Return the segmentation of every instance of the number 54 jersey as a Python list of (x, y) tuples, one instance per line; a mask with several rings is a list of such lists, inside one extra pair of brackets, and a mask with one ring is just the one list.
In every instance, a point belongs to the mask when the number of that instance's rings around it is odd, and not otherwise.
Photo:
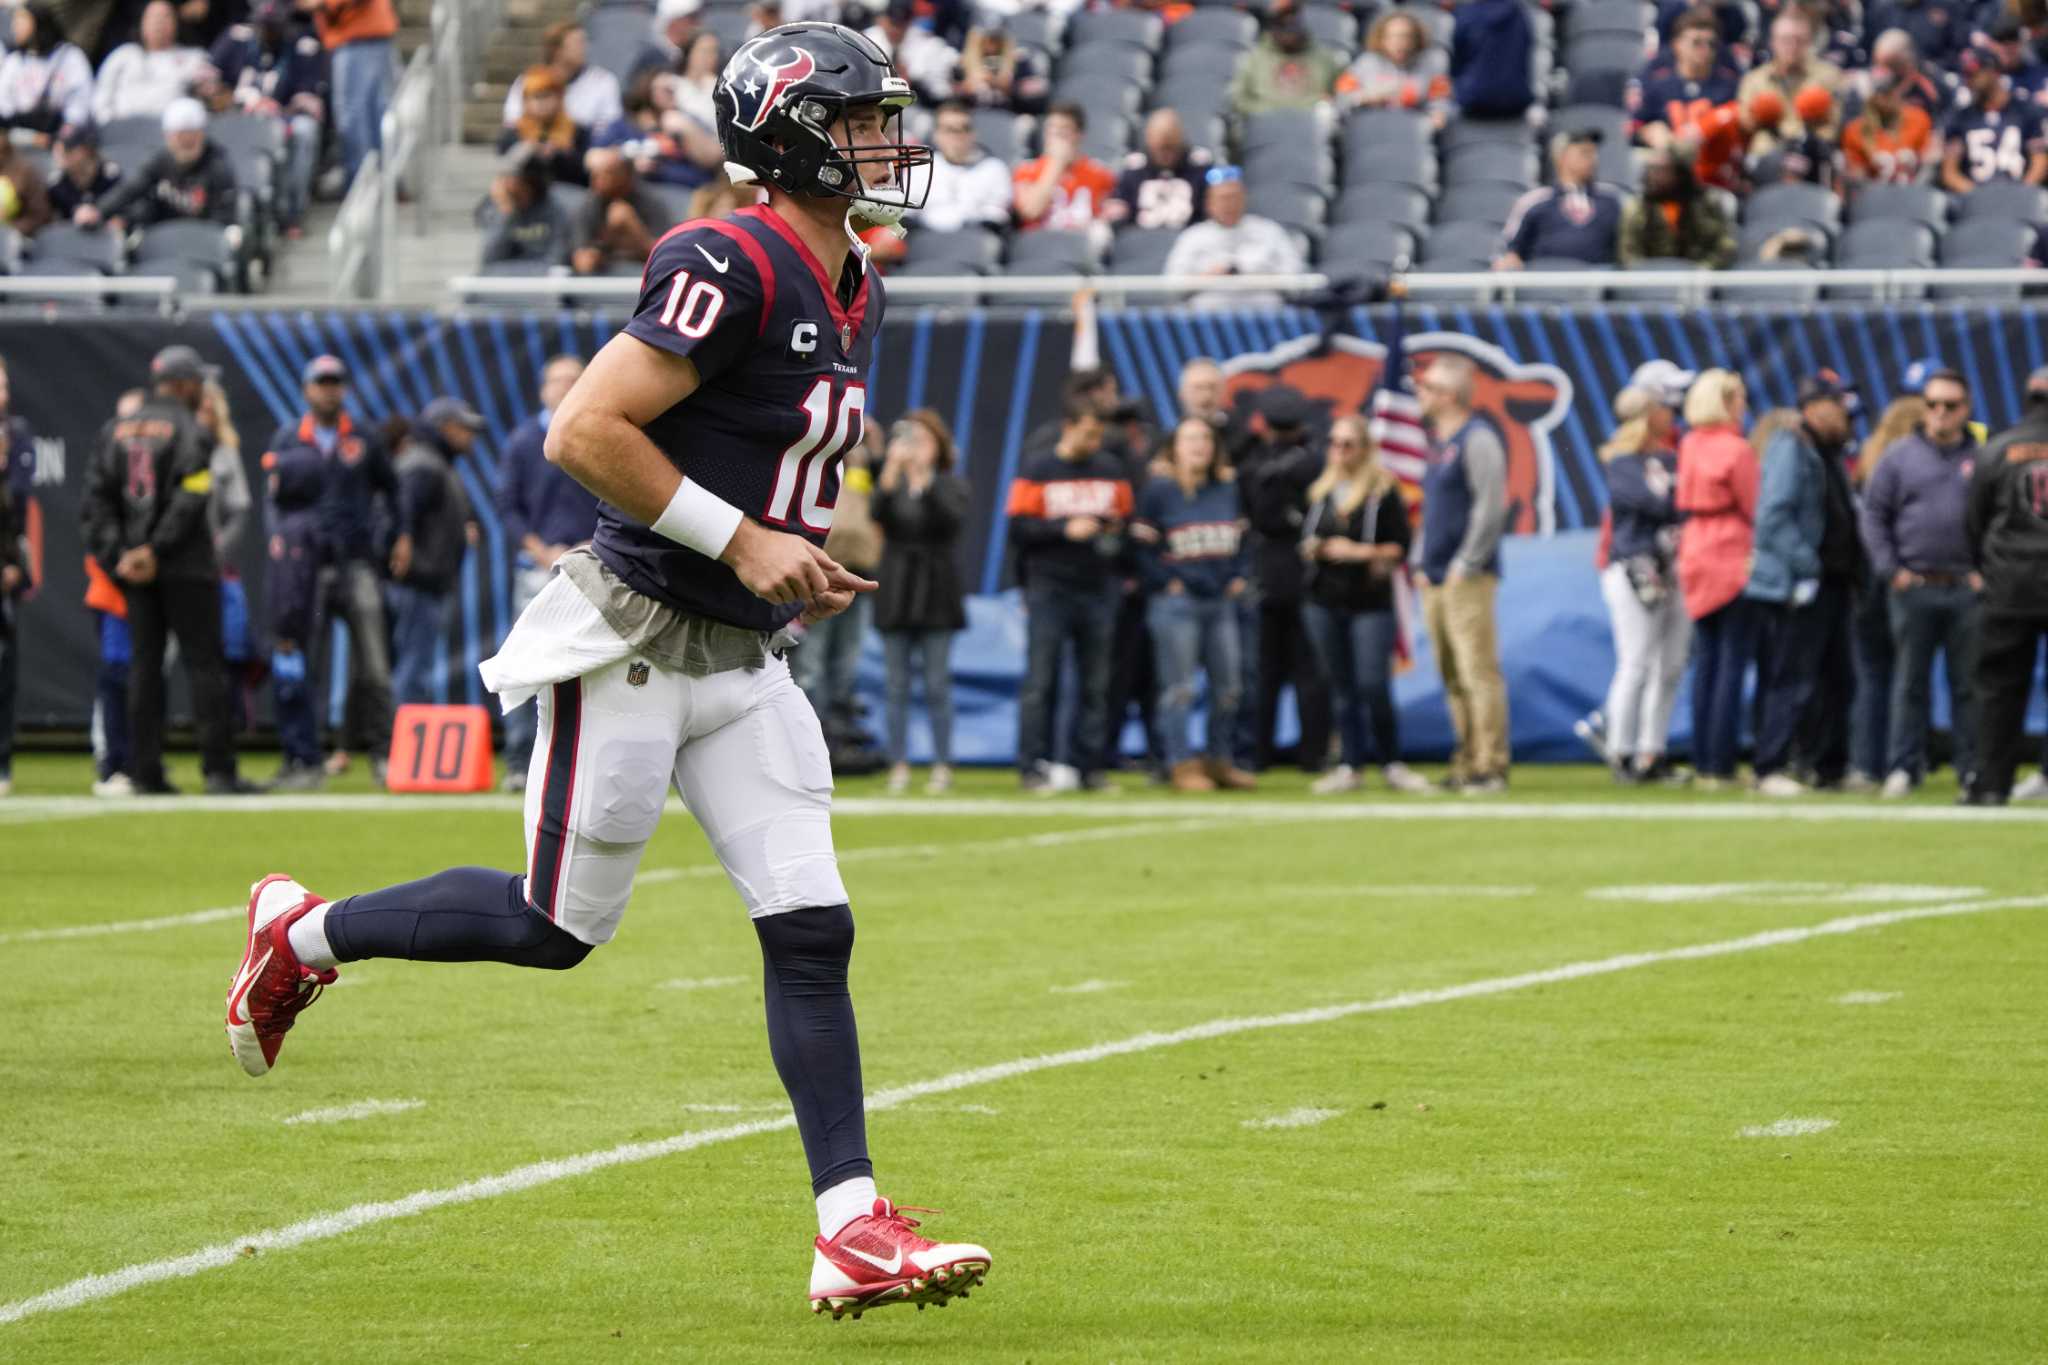
[[(845, 297), (833, 290), (818, 259), (780, 216), (766, 206), (742, 209), (727, 219), (690, 221), (666, 233), (649, 256), (636, 313), (624, 330), (642, 342), (692, 360), (700, 379), (698, 390), (645, 426), (646, 434), (678, 470), (761, 524), (823, 544), (837, 500), (841, 460), (863, 434), (868, 377), (884, 309), (882, 284), (852, 249)], [(593, 548), (601, 560), (633, 590), (682, 611), (765, 633), (777, 630), (800, 612), (799, 604), (772, 605), (748, 591), (728, 566), (660, 536), (608, 503), (601, 503)]]

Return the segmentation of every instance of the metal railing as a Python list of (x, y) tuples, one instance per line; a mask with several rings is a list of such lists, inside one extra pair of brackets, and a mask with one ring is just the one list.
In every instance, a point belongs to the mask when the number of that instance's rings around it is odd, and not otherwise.
[[(1709, 271), (1704, 269), (1620, 271), (1412, 272), (1395, 277), (1413, 298), (1450, 297), (1496, 301), (1598, 302), (1610, 291), (1667, 291), (1680, 303), (1706, 303), (1724, 291), (1738, 291), (1753, 301), (1756, 290), (1778, 291), (1786, 301), (1803, 302), (1807, 295), (1835, 288), (1859, 291), (1859, 301), (1910, 298), (1932, 286), (2048, 286), (2048, 271), (2007, 269), (1816, 269), (1806, 273), (1782, 269)], [(1307, 273), (1233, 276), (1133, 276), (1090, 274), (1010, 276), (924, 276), (888, 278), (886, 291), (894, 300), (1037, 300), (1068, 297), (1085, 289), (1107, 306), (1129, 299), (1167, 300), (1201, 294), (1278, 294), (1295, 297), (1324, 291), (1344, 281), (1341, 275)], [(557, 275), (460, 276), (450, 281), (449, 290), (459, 301), (485, 303), (555, 300), (596, 303), (633, 300), (640, 286), (635, 277), (588, 277)]]

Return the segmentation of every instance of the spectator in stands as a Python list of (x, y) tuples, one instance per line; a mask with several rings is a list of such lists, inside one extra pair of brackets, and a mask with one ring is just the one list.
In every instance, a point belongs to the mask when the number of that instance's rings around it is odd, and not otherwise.
[(1833, 189), (1840, 155), (1835, 139), (1824, 131), (1836, 122), (1834, 97), (1817, 85), (1808, 85), (1794, 99), (1794, 111), (1800, 121), (1801, 131), (1794, 136), (1781, 138), (1772, 148), (1753, 160), (1749, 178), (1756, 187), (1779, 183), (1810, 183)]
[[(1241, 646), (1233, 603), (1246, 589), (1241, 513), (1236, 483), (1223, 477), (1217, 432), (1200, 417), (1184, 417), (1174, 430), (1170, 446), (1171, 476), (1147, 481), (1138, 497), (1133, 527), (1149, 597), (1147, 621), (1156, 656), (1159, 724), (1171, 783), (1176, 790), (1252, 789), (1257, 781), (1232, 762), (1230, 746), (1241, 692)], [(1198, 669), (1208, 682), (1207, 757), (1195, 758), (1189, 735)]]
[(1519, 0), (1471, 0), (1455, 9), (1450, 58), (1451, 95), (1463, 118), (1504, 119), (1524, 117), (1536, 101), (1531, 68), (1535, 38), (1528, 14)]
[(2048, 369), (2038, 369), (2029, 377), (2021, 422), (1988, 443), (1972, 477), (1965, 522), (1975, 565), (1984, 583), (1975, 690), (1979, 705), (1979, 773), (1962, 799), (1973, 805), (2003, 805), (2009, 798), (2025, 741), (2024, 719), (2038, 657), (2048, 633)]
[(313, 13), (318, 34), (329, 53), (333, 86), (333, 114), (340, 145), (344, 182), (352, 183), (364, 157), (372, 150), (381, 151), (381, 123), (393, 90), (394, 64), (392, 41), (399, 25), (393, 0), (295, 0), (300, 11)]
[(1480, 795), (1506, 790), (1510, 759), (1506, 686), (1499, 663), (1496, 615), (1500, 572), (1500, 541), (1507, 527), (1507, 455), (1502, 435), (1490, 418), (1474, 412), (1475, 367), (1469, 359), (1451, 352), (1436, 355), (1418, 381), (1420, 413), (1432, 439), (1433, 457), (1423, 484), (1422, 540), (1416, 556), (1422, 572), (1425, 623), (1435, 651), (1456, 738), (1447, 784), (1453, 789)]
[(1102, 770), (1110, 756), (1106, 722), (1110, 651), (1116, 621), (1123, 535), (1133, 509), (1133, 491), (1120, 463), (1101, 452), (1103, 423), (1092, 403), (1070, 398), (1054, 453), (1028, 461), (1008, 492), (1009, 538), (1018, 550), (1018, 575), (1024, 588), (1027, 616), (1027, 670), (1018, 701), (1021, 784), (1028, 791), (1055, 791), (1067, 785), (1053, 770), (1053, 692), (1064, 656), (1071, 650), (1080, 692), (1071, 752), (1081, 788), (1095, 792), (1115, 789)]
[(938, 231), (955, 231), (970, 225), (1000, 228), (1008, 224), (1011, 199), (1010, 167), (978, 144), (970, 105), (953, 99), (938, 107), (935, 120), (935, 145), (930, 188), (924, 205), (912, 220), (917, 227)]
[[(592, 147), (616, 147), (628, 158), (642, 181), (691, 189), (699, 188), (717, 177), (724, 158), (713, 124), (702, 122), (694, 115), (684, 113), (675, 103), (682, 79), (664, 72), (648, 71), (635, 78), (625, 93), (625, 116), (592, 137)], [(703, 44), (693, 43), (693, 52)]]
[(1682, 259), (1720, 270), (1733, 263), (1737, 246), (1734, 230), (1719, 205), (1698, 184), (1691, 169), (1673, 148), (1654, 154), (1644, 169), (1642, 192), (1628, 202), (1622, 218), (1618, 249), (1620, 263), (1625, 267), (1644, 260)]
[(1181, 119), (1176, 110), (1163, 108), (1150, 113), (1143, 128), (1143, 150), (1129, 153), (1105, 215), (1108, 221), (1146, 229), (1181, 229), (1204, 216), (1205, 173), (1213, 159), (1207, 149), (1188, 147)]
[(373, 782), (382, 786), (392, 720), (390, 655), (377, 542), (379, 522), (395, 526), (396, 534), (385, 562), (398, 577), (410, 563), (414, 541), (387, 450), (371, 433), (358, 427), (346, 409), (348, 370), (336, 356), (320, 355), (302, 369), (302, 393), (308, 408), (297, 421), (282, 424), (272, 435), (266, 451), (282, 466), (309, 450), (324, 462), (320, 525), (324, 558), (319, 572), (317, 596), (323, 615), (345, 622), (349, 638), (349, 688), (355, 735), (345, 736), (329, 760), (329, 773), (345, 770), (350, 741), (370, 751)]
[(461, 567), (468, 550), (480, 541), (480, 530), (455, 463), (472, 449), (477, 431), (483, 430), (484, 419), (461, 399), (437, 396), (421, 412), (394, 462), (404, 523), (413, 527), (413, 551), (402, 571), (394, 565), (389, 592), (392, 609), (394, 700), (399, 704), (440, 700), (433, 668), (437, 648), (453, 621)]
[(1014, 207), (1019, 226), (1025, 229), (1079, 230), (1087, 228), (1103, 213), (1115, 185), (1113, 172), (1081, 151), (1080, 141), (1086, 125), (1086, 115), (1079, 104), (1059, 102), (1052, 105), (1042, 124), (1043, 154), (1018, 166), (1014, 173)]
[(1765, 89), (1744, 101), (1734, 101), (1718, 106), (1694, 105), (1690, 121), (1675, 128), (1672, 136), (1660, 150), (1691, 160), (1693, 177), (1698, 184), (1740, 194), (1749, 188), (1745, 148), (1756, 129), (1776, 127), (1783, 117), (1783, 101), (1775, 90)]
[(678, 72), (682, 69), (686, 50), (691, 40), (702, 30), (699, 17), (703, 0), (658, 0), (653, 17), (651, 37), (634, 62), (629, 75), (629, 80), (654, 71)]
[(1725, 369), (1702, 371), (1686, 395), (1683, 414), (1689, 429), (1679, 443), (1676, 508), (1682, 519), (1677, 558), (1678, 584), (1698, 638), (1693, 686), (1693, 758), (1701, 790), (1717, 790), (1733, 778), (1741, 728), (1745, 676), (1755, 652), (1761, 610), (1743, 593), (1753, 546), (1760, 476), (1756, 454), (1742, 431), (1747, 412), (1746, 392), (1739, 376)]
[(893, 62), (896, 74), (908, 81), (924, 103), (935, 104), (949, 97), (953, 91), (954, 75), (960, 59), (958, 52), (926, 26), (916, 22), (916, 0), (888, 0), (865, 33)]
[(1878, 0), (1866, 8), (1864, 32), (1880, 34), (1872, 54), (1875, 61), (1889, 31), (1903, 31), (1919, 56), (1936, 69), (1950, 66), (1969, 41), (1969, 7), (1954, 6), (1939, 0)]
[(329, 83), (329, 61), (320, 41), (309, 32), (293, 29), (286, 0), (261, 0), (252, 12), (251, 23), (230, 27), (210, 51), (210, 73), (205, 79), (215, 113), (231, 110), (282, 121), (286, 138), (286, 160), (280, 206), (287, 234), (295, 236), (310, 199), (321, 152)]
[(1675, 503), (1677, 476), (1675, 413), (1652, 388), (1631, 386), (1615, 396), (1614, 413), (1621, 426), (1600, 449), (1611, 515), (1611, 544), (1600, 584), (1613, 630), (1616, 666), (1603, 710), (1609, 759), (1618, 782), (1644, 782), (1663, 774), (1672, 708), (1687, 662), (1692, 626), (1677, 586), (1676, 565), (1680, 520)]
[(1937, 70), (1931, 72), (1922, 65), (1912, 37), (1906, 30), (1895, 28), (1881, 33), (1872, 46), (1870, 66), (1845, 82), (1844, 97), (1852, 93), (1866, 99), (1881, 82), (1887, 84), (1902, 103), (1919, 108), (1931, 118), (1943, 115), (1951, 103), (1950, 79)]
[(138, 40), (114, 48), (100, 68), (93, 101), (94, 119), (102, 125), (126, 117), (159, 117), (172, 101), (194, 92), (208, 74), (206, 54), (196, 48), (177, 45), (177, 14), (170, 0), (152, 0), (143, 10)]
[[(1246, 211), (1246, 194), (1241, 170), (1234, 166), (1216, 166), (1206, 171), (1205, 219), (1183, 229), (1165, 260), (1165, 275), (1210, 276), (1293, 274), (1306, 270), (1306, 257), (1293, 235), (1278, 223)], [(1280, 294), (1213, 291), (1190, 296), (1189, 307), (1280, 307)]]
[(171, 346), (152, 360), (153, 395), (132, 416), (110, 423), (88, 469), (82, 501), (83, 530), (88, 547), (103, 569), (122, 583), (134, 652), (129, 700), (131, 783), (142, 794), (176, 794), (162, 767), (162, 738), (165, 721), (164, 665), (169, 635), (177, 635), (202, 750), (202, 769), (208, 795), (240, 794), (254, 789), (236, 773), (222, 646), (220, 567), (207, 524), (210, 448), (193, 416), (212, 370), (190, 346)]
[(1965, 53), (1962, 60), (1969, 103), (1953, 116), (1946, 131), (1941, 182), (1953, 194), (1967, 194), (1980, 185), (1996, 181), (2017, 181), (2036, 186), (2048, 181), (2048, 130), (2041, 108), (2014, 99), (2009, 78), (1983, 53), (1974, 49)]
[(908, 714), (915, 666), (922, 668), (925, 707), (932, 732), (933, 762), (926, 791), (941, 794), (951, 786), (953, 710), (949, 661), (953, 637), (967, 626), (957, 544), (968, 512), (969, 487), (955, 472), (956, 457), (950, 429), (936, 411), (922, 409), (907, 414), (893, 426), (869, 510), (885, 539), (873, 620), (884, 644), (887, 678), (886, 723), (890, 792), (906, 791), (910, 781), (908, 758)]
[(1391, 690), (1399, 632), (1394, 600), (1395, 578), (1411, 547), (1410, 520), (1397, 480), (1381, 463), (1366, 420), (1347, 414), (1334, 422), (1328, 440), (1328, 465), (1310, 489), (1300, 549), (1307, 571), (1304, 620), (1328, 681), (1341, 745), (1341, 762), (1310, 785), (1312, 793), (1324, 795), (1358, 790), (1370, 753), (1390, 790), (1413, 794), (1428, 793), (1430, 784), (1400, 761), (1397, 712)]
[[(597, 497), (543, 456), (543, 445), (552, 415), (585, 368), (581, 358), (562, 353), (549, 359), (540, 373), (539, 410), (512, 430), (501, 454), (494, 496), (505, 538), (515, 552), (511, 605), (514, 620), (539, 595), (563, 554), (593, 538), (597, 515)], [(536, 704), (530, 700), (505, 716), (507, 773), (502, 786), (512, 792), (524, 791), (537, 727)]]
[(680, 71), (666, 84), (673, 107), (715, 136), (716, 122), (715, 88), (724, 64), (724, 54), (716, 34), (706, 31), (693, 37), (686, 48)]
[(0, 136), (0, 224), (26, 236), (31, 236), (51, 220), (53, 214), (42, 172), (6, 138)]
[(1372, 24), (1362, 53), (1333, 85), (1339, 102), (1352, 107), (1429, 110), (1440, 124), (1448, 111), (1450, 90), (1448, 55), (1430, 42), (1429, 33), (1414, 15), (1391, 9)]
[(955, 94), (975, 107), (1006, 110), (1020, 114), (1039, 114), (1045, 109), (1051, 85), (1047, 60), (1043, 54), (1019, 43), (1002, 28), (976, 27), (969, 32), (960, 58), (960, 78)]
[(33, 566), (28, 539), (28, 511), (34, 472), (33, 433), (25, 421), (9, 412), (11, 393), (5, 364), (0, 364), (0, 799), (11, 792), (11, 769), (16, 729), (16, 701), (20, 669), (21, 630), (18, 622), (21, 598), (34, 586), (30, 577)]
[(53, 216), (62, 221), (72, 222), (80, 205), (93, 202), (115, 189), (122, 177), (122, 168), (100, 156), (98, 130), (89, 124), (67, 126), (58, 133), (55, 144), (55, 161), (58, 174), (47, 189)]
[(94, 81), (91, 63), (80, 49), (66, 40), (50, 0), (29, 0), (12, 11), (12, 46), (0, 60), (0, 129), (31, 137), (37, 145), (44, 145), (63, 124), (84, 125), (92, 122)]
[[(2015, 102), (2026, 104), (2041, 104), (2048, 95), (2048, 64), (2044, 64), (2037, 49), (2029, 40), (2028, 28), (2001, 3), (1980, 35), (1975, 35), (1979, 45), (1965, 50), (1957, 59), (1957, 67), (1963, 75), (1968, 76), (1971, 56), (1988, 54), (2000, 71), (2007, 75)], [(1984, 17), (1980, 12), (1979, 23), (1984, 24)]]
[(1850, 433), (1849, 405), (1852, 395), (1830, 370), (1803, 379), (1798, 388), (1800, 422), (1773, 435), (1762, 452), (1762, 479), (1756, 506), (1752, 566), (1743, 595), (1761, 606), (1762, 632), (1755, 767), (1758, 793), (1776, 797), (1804, 796), (1811, 788), (1788, 771), (1796, 754), (1810, 765), (1817, 786), (1838, 785), (1848, 764), (1848, 710), (1842, 703), (1854, 690), (1849, 627), (1855, 592), (1867, 572), (1845, 459)]
[(550, 180), (544, 157), (522, 144), (504, 153), (486, 196), (475, 208), (475, 224), (484, 234), (481, 262), (483, 266), (507, 262), (532, 262), (555, 266), (566, 266), (572, 238), (567, 214), (549, 193)]
[[(623, 108), (619, 80), (612, 72), (589, 63), (587, 32), (576, 22), (566, 21), (549, 26), (543, 37), (543, 64), (553, 69), (560, 82), (564, 108), (570, 119), (587, 132), (608, 126), (623, 116)], [(508, 126), (518, 126), (524, 113), (525, 83), (524, 75), (508, 91), (501, 121)]]
[(1843, 127), (1841, 146), (1845, 174), (1851, 183), (1918, 183), (1933, 173), (1936, 142), (1930, 115), (1921, 105), (1902, 99), (1903, 88), (1892, 72), (1881, 68), (1873, 72), (1862, 110)]
[(1747, 60), (1746, 46), (1751, 15), (1742, 0), (1658, 0), (1654, 35), (1660, 50), (1669, 51), (1679, 23), (1698, 12), (1714, 20), (1724, 58), (1732, 63)]
[(1674, 26), (1665, 49), (1631, 84), (1626, 97), (1640, 143), (1659, 150), (1704, 111), (1736, 100), (1739, 74), (1720, 60), (1721, 40), (1720, 25), (1712, 11), (1701, 8), (1685, 11)]
[(1320, 441), (1310, 427), (1315, 412), (1305, 397), (1291, 386), (1272, 386), (1258, 394), (1258, 415), (1265, 427), (1264, 437), (1244, 443), (1236, 462), (1240, 498), (1250, 527), (1247, 539), (1248, 592), (1237, 600), (1240, 635), (1245, 647), (1244, 691), (1249, 703), (1242, 708), (1233, 747), (1242, 766), (1260, 771), (1271, 767), (1282, 758), (1277, 733), (1280, 699), (1287, 688), (1293, 687), (1302, 731), (1295, 762), (1305, 771), (1321, 772), (1327, 755), (1332, 723), (1327, 685), (1302, 619), (1306, 568), (1298, 551), (1308, 506), (1307, 493), (1325, 467)]
[(1267, 14), (1261, 40), (1240, 61), (1230, 87), (1229, 102), (1240, 117), (1273, 111), (1311, 109), (1327, 100), (1344, 66), (1343, 57), (1314, 39), (1303, 23), (1296, 0), (1279, 0)]
[(496, 150), (503, 153), (517, 147), (544, 164), (553, 182), (582, 185), (588, 182), (585, 160), (591, 142), (590, 131), (570, 118), (564, 107), (562, 81), (553, 66), (537, 65), (528, 69), (520, 79), (524, 94), (521, 117), (500, 129)]
[[(1770, 59), (1754, 67), (1739, 84), (1737, 97), (1745, 106), (1759, 91), (1772, 90), (1783, 100), (1781, 120), (1775, 129), (1759, 129), (1752, 137), (1749, 150), (1757, 155), (1769, 150), (1779, 138), (1796, 138), (1806, 130), (1795, 109), (1795, 99), (1807, 86), (1818, 85), (1832, 96), (1842, 83), (1841, 69), (1813, 55), (1814, 22), (1808, 11), (1796, 5), (1786, 5), (1770, 23)], [(1814, 130), (1832, 140), (1839, 131), (1832, 121)]]
[(1971, 557), (1966, 514), (1970, 478), (1982, 453), (1969, 428), (1971, 390), (1960, 373), (1944, 369), (1929, 378), (1921, 395), (1926, 409), (1921, 427), (1885, 451), (1866, 489), (1860, 523), (1874, 580), (1888, 587), (1891, 632), (1895, 645), (1885, 797), (1902, 798), (1920, 783), (1928, 768), (1929, 675), (1937, 648), (1943, 655), (1951, 701), (1955, 769), (1966, 781), (1975, 768), (1974, 666), (1980, 622), (1978, 597), (1983, 585)]
[(1494, 269), (1515, 270), (1538, 258), (1575, 260), (1590, 266), (1614, 265), (1624, 202), (1615, 190), (1595, 183), (1602, 132), (1596, 127), (1561, 132), (1552, 142), (1553, 185), (1532, 190), (1515, 203), (1504, 229), (1504, 250), (1494, 263)]
[(205, 220), (227, 225), (231, 234), (237, 234), (237, 185), (227, 154), (206, 136), (208, 115), (198, 100), (188, 97), (173, 102), (161, 116), (166, 146), (106, 196), (79, 207), (72, 218), (76, 225), (89, 229), (105, 222), (121, 230), (181, 219)]
[(590, 190), (572, 225), (571, 265), (576, 273), (588, 275), (623, 270), (639, 273), (657, 237), (670, 225), (671, 217), (662, 201), (640, 186), (631, 166), (616, 149), (603, 149), (589, 153)]

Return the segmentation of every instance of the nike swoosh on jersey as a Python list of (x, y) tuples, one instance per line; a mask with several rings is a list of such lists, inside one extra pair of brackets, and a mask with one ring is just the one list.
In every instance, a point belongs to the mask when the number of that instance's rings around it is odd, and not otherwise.
[(846, 1247), (841, 1249), (860, 1259), (886, 1274), (894, 1275), (900, 1271), (903, 1260), (902, 1249), (898, 1248), (891, 1259), (886, 1261), (851, 1247)]
[(727, 273), (729, 266), (729, 258), (713, 257), (703, 245), (698, 244), (697, 248), (711, 266), (720, 273)]
[[(249, 968), (237, 983), (230, 999), (229, 1016), (231, 1021), (239, 1026), (250, 1023), (245, 1006), (246, 993), (274, 953), (274, 948), (266, 947), (262, 957)], [(237, 1007), (241, 1007), (241, 1018), (235, 1018)]]

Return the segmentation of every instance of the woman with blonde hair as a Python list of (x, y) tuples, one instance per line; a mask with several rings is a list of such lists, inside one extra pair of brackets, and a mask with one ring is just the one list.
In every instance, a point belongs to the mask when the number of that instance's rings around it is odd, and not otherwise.
[(1641, 782), (1663, 767), (1671, 712), (1687, 660), (1693, 627), (1674, 579), (1680, 520), (1674, 499), (1677, 482), (1673, 412), (1649, 389), (1629, 386), (1616, 395), (1613, 411), (1622, 424), (1600, 449), (1611, 517), (1611, 551), (1600, 582), (1613, 627), (1616, 667), (1604, 706), (1609, 761), (1619, 782)]
[(1345, 106), (1417, 110), (1426, 109), (1440, 118), (1448, 103), (1450, 92), (1448, 56), (1443, 49), (1432, 44), (1428, 32), (1414, 15), (1395, 10), (1382, 15), (1369, 29), (1362, 54), (1335, 82), (1335, 95)]
[(1722, 368), (1703, 371), (1687, 392), (1683, 412), (1689, 429), (1679, 445), (1675, 509), (1684, 517), (1677, 552), (1677, 576), (1685, 607), (1698, 635), (1693, 693), (1694, 759), (1703, 787), (1718, 787), (1733, 778), (1740, 735), (1744, 679), (1755, 650), (1759, 608), (1742, 594), (1749, 575), (1760, 474), (1757, 453), (1743, 432), (1748, 400), (1741, 377)]
[[(1891, 625), (1889, 584), (1873, 578), (1857, 591), (1851, 622), (1852, 663), (1856, 682), (1850, 722), (1850, 768), (1843, 781), (1844, 791), (1864, 793), (1878, 790), (1886, 772), (1895, 648)], [(1892, 400), (1861, 447), (1851, 476), (1859, 501), (1869, 481), (1890, 448), (1919, 429), (1928, 409), (1924, 397), (1914, 392)]]
[(226, 392), (217, 379), (206, 381), (195, 419), (213, 446), (210, 462), (210, 490), (207, 517), (223, 572), (234, 572), (236, 553), (253, 510), (253, 498), (242, 457), (240, 436), (234, 424)]
[(868, 510), (884, 537), (874, 622), (884, 644), (886, 669), (886, 735), (891, 765), (887, 790), (897, 794), (909, 789), (908, 720), (914, 665), (922, 665), (925, 705), (932, 732), (934, 759), (926, 790), (937, 795), (951, 788), (953, 708), (950, 681), (950, 653), (954, 635), (967, 625), (957, 549), (969, 502), (969, 485), (955, 473), (955, 445), (948, 423), (934, 410), (920, 409), (908, 413), (893, 426)]
[(1396, 480), (1382, 465), (1367, 422), (1356, 416), (1341, 417), (1332, 425), (1324, 471), (1308, 491), (1300, 553), (1308, 565), (1303, 619), (1329, 682), (1341, 746), (1341, 764), (1311, 784), (1316, 795), (1358, 790), (1370, 750), (1391, 790), (1426, 793), (1430, 784), (1400, 761), (1398, 719), (1390, 687), (1398, 633), (1394, 605), (1394, 576), (1412, 541), (1408, 511)]

